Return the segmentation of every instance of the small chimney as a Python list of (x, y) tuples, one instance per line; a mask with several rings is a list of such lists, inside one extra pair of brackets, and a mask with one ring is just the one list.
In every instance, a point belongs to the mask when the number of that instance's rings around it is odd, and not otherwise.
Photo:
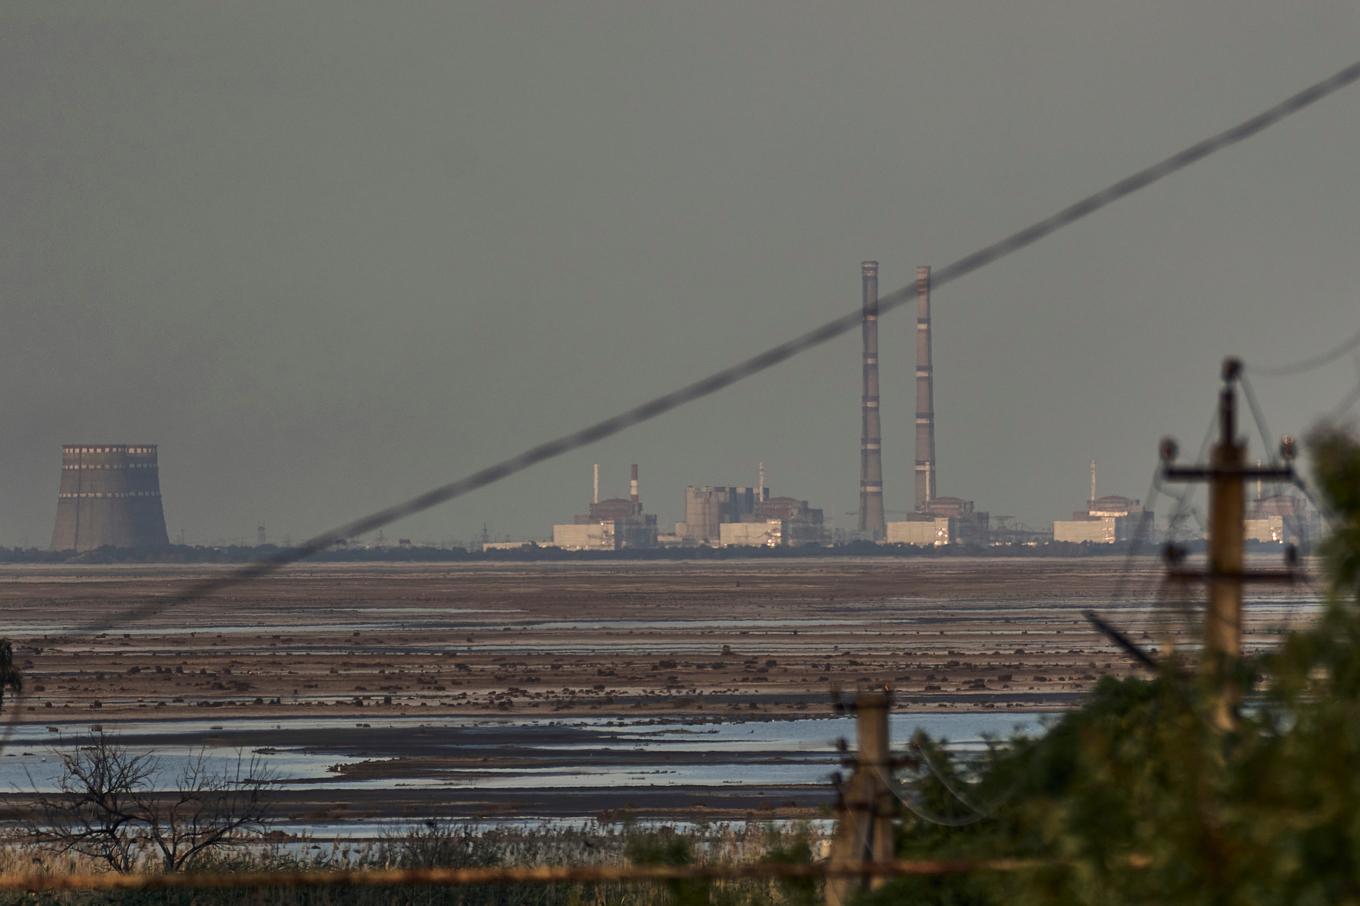
[(1090, 499), (1092, 506), (1097, 496), (1097, 465), (1095, 459), (1090, 462)]
[(597, 505), (600, 501), (600, 465), (596, 462), (593, 466), (593, 486), (592, 503)]
[(765, 465), (763, 461), (758, 464), (758, 481), (756, 489), (756, 497), (758, 502), (763, 502), (767, 499), (766, 490), (766, 484)]
[(632, 464), (631, 469), (630, 492), (630, 499), (634, 502), (638, 502), (640, 498), (639, 493), (638, 464)]

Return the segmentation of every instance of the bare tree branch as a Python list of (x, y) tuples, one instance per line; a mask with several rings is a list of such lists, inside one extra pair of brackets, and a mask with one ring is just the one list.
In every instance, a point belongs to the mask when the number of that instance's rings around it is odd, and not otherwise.
[(115, 871), (128, 872), (154, 857), (166, 872), (179, 871), (215, 847), (249, 838), (264, 828), (266, 791), (275, 779), (258, 757), (249, 758), (238, 752), (234, 766), (215, 772), (202, 749), (190, 757), (177, 779), (175, 791), (156, 791), (154, 780), (160, 764), (153, 755), (134, 755), (101, 731), (92, 744), (70, 752), (56, 752), (63, 765), (55, 793), (36, 792), (37, 816), (28, 828), (34, 839), (61, 852), (75, 851), (104, 862)]

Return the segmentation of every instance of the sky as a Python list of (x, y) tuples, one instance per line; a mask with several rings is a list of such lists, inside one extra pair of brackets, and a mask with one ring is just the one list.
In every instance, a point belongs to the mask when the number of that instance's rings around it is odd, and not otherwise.
[[(941, 266), (1184, 146), (1247, 117), (1360, 58), (1360, 10), (1352, 2), (683, 3), (9, 2), (0, 18), (0, 545), (47, 546), (52, 531), (63, 442), (158, 443), (169, 534), (195, 544), (252, 539), (260, 522), (275, 541), (302, 539), (697, 378), (858, 305), (860, 260), (878, 259), (883, 293), (911, 282), (916, 265)], [(939, 491), (1037, 526), (1084, 506), (1090, 460), (1098, 460), (1100, 492), (1146, 498), (1160, 436), (1174, 435), (1193, 453), (1211, 415), (1223, 356), (1266, 367), (1312, 355), (1360, 329), (1354, 263), (1360, 231), (1360, 88), (1352, 88), (1021, 253), (940, 289), (933, 298)], [(856, 331), (714, 397), (391, 527), (387, 536), (441, 542), (475, 536), (540, 537), (587, 506), (595, 461), (608, 494), (626, 494), (629, 463), (640, 463), (643, 503), (666, 524), (681, 519), (686, 484), (751, 484), (764, 460), (772, 493), (808, 499), (836, 526), (852, 527), (858, 502), (860, 350)], [(913, 318), (901, 309), (880, 322), (885, 497), (890, 514), (912, 508)], [(1272, 433), (1305, 433), (1360, 380), (1360, 363), (1346, 358), (1308, 375), (1254, 382)]]

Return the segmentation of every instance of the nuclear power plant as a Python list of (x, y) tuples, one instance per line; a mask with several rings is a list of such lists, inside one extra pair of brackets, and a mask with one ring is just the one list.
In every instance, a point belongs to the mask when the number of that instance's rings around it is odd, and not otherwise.
[[(939, 494), (936, 436), (931, 268), (915, 268), (916, 319), (910, 328), (914, 341), (914, 447), (910, 465), (914, 497), (911, 508), (889, 523), (885, 499), (879, 367), (879, 261), (861, 261), (862, 376), (858, 530), (841, 539), (919, 546), (962, 544), (985, 546), (992, 541), (989, 514), (976, 508), (972, 500)], [(826, 544), (829, 539), (822, 512), (796, 496), (771, 497), (761, 462), (755, 486), (691, 485), (684, 489), (683, 518), (672, 532), (658, 533), (658, 516), (645, 512), (640, 495), (638, 465), (632, 465), (627, 496), (602, 499), (600, 467), (595, 464), (589, 511), (552, 526), (552, 541), (493, 542), (483, 537), (484, 549), (543, 547), (583, 551), (611, 551), (674, 547), (783, 547)], [(156, 445), (65, 445), (52, 549), (81, 552), (107, 547), (129, 549), (168, 545), (159, 481)], [(1127, 539), (1143, 513), (1140, 501), (1114, 496), (1096, 497), (1093, 463), (1091, 492), (1086, 509), (1054, 524), (1052, 536), (1061, 541), (1110, 543)], [(1253, 512), (1253, 537), (1272, 540), (1304, 534), (1303, 521), (1288, 501), (1262, 499)]]
[(644, 513), (640, 495), (638, 464), (632, 464), (628, 498), (600, 499), (600, 467), (596, 463), (593, 468), (593, 491), (588, 513), (576, 515), (571, 523), (560, 523), (553, 526), (553, 546), (568, 550), (617, 550), (654, 548), (657, 543), (657, 519), (655, 515)]
[(684, 496), (685, 520), (676, 524), (674, 537), (678, 543), (696, 546), (737, 547), (785, 547), (818, 544), (825, 542), (824, 518), (822, 510), (810, 507), (808, 501), (786, 496), (771, 497), (766, 481), (764, 462), (758, 465), (756, 486), (687, 486)]
[(1070, 520), (1054, 520), (1053, 525), (1053, 540), (1057, 542), (1094, 544), (1110, 544), (1134, 540), (1141, 531), (1145, 531), (1152, 525), (1155, 515), (1143, 507), (1141, 501), (1117, 495), (1097, 496), (1097, 463), (1093, 460), (1090, 465), (1090, 484), (1086, 510), (1074, 512)]
[(157, 445), (63, 445), (62, 475), (59, 488), (57, 512), (51, 547), (57, 551), (89, 551), (104, 547), (132, 549), (165, 546), (168, 540), (159, 483)]

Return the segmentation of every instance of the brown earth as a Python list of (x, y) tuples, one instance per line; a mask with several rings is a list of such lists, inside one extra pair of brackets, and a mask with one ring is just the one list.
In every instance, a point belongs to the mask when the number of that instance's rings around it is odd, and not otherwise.
[[(826, 710), (830, 689), (888, 683), (898, 691), (899, 707), (1033, 709), (1069, 703), (1103, 674), (1129, 673), (1131, 665), (1081, 614), (1094, 606), (1144, 646), (1164, 645), (1169, 632), (1187, 639), (1196, 617), (1178, 606), (1150, 606), (1162, 567), (1152, 560), (1090, 557), (1077, 559), (810, 559), (686, 563), (306, 565), (131, 620), (124, 612), (155, 602), (170, 602), (188, 584), (225, 572), (213, 567), (7, 567), (0, 570), (0, 635), (11, 636), (28, 683), (20, 719), (51, 722), (186, 717), (407, 716), (442, 715), (801, 716)], [(1279, 589), (1248, 621), (1258, 643), (1289, 616), (1294, 592)], [(95, 633), (83, 628), (99, 621), (115, 628)]]

